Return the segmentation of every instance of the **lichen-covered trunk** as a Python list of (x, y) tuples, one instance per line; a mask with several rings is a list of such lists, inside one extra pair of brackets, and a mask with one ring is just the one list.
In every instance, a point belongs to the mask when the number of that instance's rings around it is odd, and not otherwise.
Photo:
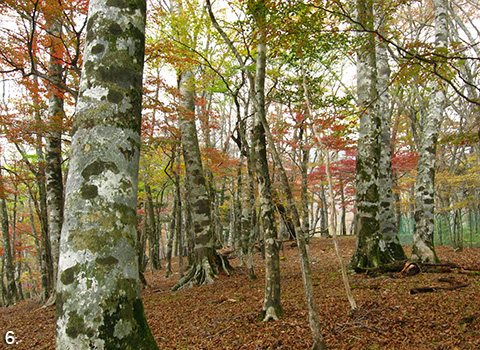
[[(441, 82), (437, 81), (433, 83), (429, 104), (429, 109), (421, 129), (421, 137), (418, 155), (417, 170), (417, 178), (415, 190), (415, 203), (414, 240), (412, 250), (411, 260), (433, 263), (439, 261), (434, 248), (434, 234), (435, 196), (436, 146), (444, 111), (446, 101), (444, 89)], [(435, 45), (441, 54), (444, 54), (447, 47), (448, 34), (447, 15), (448, 8), (446, 0), (434, 0), (435, 12)]]
[[(62, 30), (62, 25), (59, 17), (54, 17), (51, 21), (50, 29), (51, 39), (49, 71), (51, 83), (49, 86), (48, 113), (49, 122), (45, 151), (45, 170), (47, 198), (48, 219), (53, 271), (52, 290), (56, 290), (56, 281), (58, 269), (60, 235), (63, 222), (64, 190), (63, 186), (61, 145), (62, 139), (62, 129), (64, 110), (64, 103), (62, 93), (58, 87), (62, 82), (62, 76), (63, 68), (61, 64), (62, 60), (60, 39)], [(54, 303), (55, 293), (52, 294), (50, 303)]]
[(179, 126), (181, 134), (182, 146), (182, 152), (184, 158), (187, 188), (186, 194), (190, 207), (190, 212), (192, 223), (192, 229), (195, 236), (194, 257), (194, 261), (185, 277), (178, 281), (173, 288), (175, 290), (190, 282), (201, 284), (209, 284), (213, 283), (213, 279), (217, 272), (216, 260), (217, 256), (213, 244), (213, 227), (211, 217), (211, 207), (209, 194), (207, 188), (207, 181), (204, 173), (196, 128), (195, 121), (195, 97), (194, 74), (189, 70), (185, 70), (179, 76), (178, 82), (180, 95), (179, 112)]
[[(265, 292), (261, 318), (265, 321), (272, 319), (277, 320), (283, 311), (281, 304), (279, 250), (278, 235), (275, 217), (275, 208), (273, 203), (270, 177), (269, 172), (266, 148), (265, 131), (262, 121), (265, 117), (266, 112), (265, 107), (265, 89), (266, 59), (265, 28), (259, 24), (260, 32), (257, 47), (257, 65), (255, 79), (255, 116), (253, 128), (253, 140), (252, 145), (255, 156), (260, 212), (264, 235), (265, 257)], [(263, 18), (257, 19), (257, 21), (265, 21), (263, 8), (259, 15), (263, 14)]]
[(74, 125), (66, 193), (64, 224), (61, 236), (56, 311), (56, 350), (101, 349), (159, 349), (145, 319), (140, 291), (137, 249), (137, 221), (136, 212), (140, 140), (142, 81), (145, 35), (146, 4), (145, 0), (90, 0), (85, 51)]
[(351, 261), (352, 267), (373, 267), (391, 262), (393, 258), (386, 249), (386, 245), (380, 230), (379, 213), (379, 207), (380, 201), (378, 185), (378, 170), (380, 154), (379, 140), (380, 124), (376, 102), (377, 98), (377, 84), (375, 48), (375, 36), (367, 30), (373, 31), (373, 0), (357, 0), (357, 11), (358, 21), (361, 25), (359, 36), (362, 44), (357, 51), (357, 90), (360, 113), (359, 117), (360, 121), (356, 162), (356, 208), (355, 227), (357, 236), (356, 249)]
[[(388, 251), (395, 260), (405, 260), (406, 256), (400, 243), (398, 236), (398, 224), (396, 220), (396, 214), (392, 189), (393, 185), (392, 158), (392, 150), (391, 135), (390, 131), (391, 125), (390, 96), (389, 92), (390, 78), (390, 70), (386, 45), (383, 41), (378, 40), (376, 47), (376, 61), (378, 81), (377, 83), (378, 97), (378, 112), (380, 119), (380, 156), (378, 166), (378, 185), (380, 201), (379, 211), (380, 229)], [(382, 20), (380, 25), (384, 22)]]
[[(18, 300), (18, 296), (14, 273), (14, 269), (13, 258), (9, 227), (9, 222), (6, 201), (6, 194), (1, 176), (1, 170), (0, 173), (0, 213), (1, 227), (3, 235), (3, 258), (6, 280), (6, 291), (5, 300), (6, 306), (12, 305)], [(0, 277), (3, 281), (3, 273)]]

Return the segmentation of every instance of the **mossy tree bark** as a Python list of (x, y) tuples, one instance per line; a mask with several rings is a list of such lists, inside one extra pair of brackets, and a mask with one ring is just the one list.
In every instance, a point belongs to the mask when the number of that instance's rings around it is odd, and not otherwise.
[(357, 0), (357, 18), (359, 25), (359, 38), (361, 45), (357, 52), (357, 91), (360, 110), (360, 124), (356, 162), (356, 205), (355, 228), (357, 236), (356, 249), (351, 261), (352, 267), (373, 267), (391, 262), (393, 258), (387, 248), (381, 232), (379, 217), (379, 207), (380, 201), (378, 185), (380, 150), (379, 144), (380, 122), (377, 103), (377, 82), (373, 6), (373, 0)]
[(143, 62), (144, 58), (146, 0), (90, 0), (85, 51), (73, 133), (69, 171), (66, 187), (65, 216), (60, 245), (59, 276), (57, 282), (56, 335), (56, 350), (103, 349), (158, 349), (145, 317), (141, 298), (137, 250), (137, 222), (136, 211), (139, 161)]
[[(416, 261), (433, 263), (439, 261), (434, 248), (434, 234), (435, 196), (436, 146), (444, 111), (446, 101), (444, 89), (441, 82), (438, 81), (433, 83), (429, 104), (429, 110), (422, 123), (420, 145), (418, 154), (417, 171), (417, 178), (415, 190), (415, 201), (414, 242), (410, 259)], [(435, 45), (440, 55), (444, 55), (447, 49), (448, 33), (448, 8), (447, 1), (443, 0), (434, 0), (435, 12)], [(441, 61), (436, 69), (442, 69)]]

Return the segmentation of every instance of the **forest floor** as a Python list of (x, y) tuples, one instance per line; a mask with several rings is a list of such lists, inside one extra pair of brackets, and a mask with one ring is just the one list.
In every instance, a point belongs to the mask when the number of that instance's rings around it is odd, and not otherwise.
[[(327, 238), (316, 238), (311, 241), (311, 253), (313, 278), (325, 340), (329, 349), (480, 349), (480, 275), (460, 273), (466, 271), (457, 269), (440, 273), (422, 273), (412, 276), (403, 276), (398, 273), (390, 273), (375, 277), (359, 274), (348, 275), (359, 310), (351, 312), (346, 296), (332, 240)], [(246, 268), (238, 268), (229, 276), (221, 275), (213, 285), (201, 286), (174, 292), (169, 291), (179, 277), (164, 278), (164, 270), (145, 274), (150, 287), (142, 290), (147, 320), (161, 349), (310, 349), (311, 340), (297, 248), (287, 242), (281, 252), (281, 284), (284, 313), (279, 321), (265, 323), (257, 320), (263, 301), (264, 272), (260, 253), (255, 256), (257, 280), (250, 280)], [(39, 309), (40, 304), (30, 300), (0, 311), (0, 328), (2, 338), (8, 330), (14, 332), (16, 344), (10, 346), (0, 341), (0, 349), (54, 349), (54, 307)], [(437, 253), (442, 262), (454, 263), (466, 269), (480, 270), (480, 248), (465, 248), (463, 252), (455, 252), (449, 247), (437, 247)], [(340, 237), (341, 247), (346, 260), (354, 253), (355, 237)], [(446, 287), (467, 283), (465, 287), (452, 290), (441, 289), (426, 293), (410, 294), (411, 289), (421, 287)], [(238, 259), (231, 259), (232, 266), (238, 266)], [(450, 278), (450, 283), (438, 281), (442, 278)], [(406, 253), (410, 254), (410, 247), (405, 247)]]

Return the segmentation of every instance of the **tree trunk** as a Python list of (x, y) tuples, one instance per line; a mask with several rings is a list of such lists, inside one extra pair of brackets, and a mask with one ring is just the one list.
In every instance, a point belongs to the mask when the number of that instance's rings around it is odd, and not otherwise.
[[(52, 259), (53, 275), (52, 284), (52, 290), (56, 290), (56, 281), (58, 269), (59, 249), (60, 234), (63, 222), (64, 189), (63, 187), (61, 146), (62, 138), (62, 129), (64, 110), (64, 103), (62, 94), (58, 87), (62, 82), (62, 75), (63, 69), (61, 64), (62, 58), (60, 48), (61, 43), (60, 38), (62, 29), (60, 14), (51, 19), (50, 33), (51, 37), (50, 58), (49, 70), (51, 82), (50, 87), (48, 105), (49, 130), (46, 138), (45, 159), (45, 170), (49, 224), (48, 232), (49, 230)], [(55, 301), (55, 293), (52, 293), (46, 305), (52, 305)]]
[(325, 191), (325, 186), (323, 182), (322, 182), (320, 186), (321, 186), (319, 195), (320, 203), (320, 226), (321, 236), (328, 236), (328, 209)]
[[(417, 178), (415, 190), (415, 211), (414, 242), (410, 259), (416, 261), (432, 263), (439, 261), (434, 248), (434, 240), (433, 236), (434, 232), (435, 191), (436, 151), (437, 140), (442, 120), (446, 101), (444, 89), (440, 82), (434, 82), (433, 85), (429, 103), (429, 111), (427, 115), (423, 120), (417, 167)], [(448, 7), (445, 0), (434, 0), (435, 10), (435, 45), (442, 55), (447, 48), (448, 33), (447, 16)]]
[(268, 165), (265, 136), (265, 130), (262, 122), (265, 117), (266, 112), (265, 107), (265, 91), (266, 57), (265, 6), (263, 1), (259, 1), (257, 9), (252, 13), (257, 16), (256, 20), (259, 31), (257, 49), (257, 65), (255, 79), (255, 116), (253, 130), (253, 150), (255, 155), (261, 218), (264, 232), (265, 258), (265, 297), (261, 317), (264, 321), (273, 320), (277, 320), (282, 313), (280, 286), (280, 273), (278, 236), (275, 217), (275, 209), (272, 198), (271, 184)]
[(148, 220), (148, 236), (150, 252), (150, 262), (153, 270), (158, 270), (161, 268), (160, 259), (159, 245), (160, 241), (159, 236), (159, 232), (155, 218), (155, 214), (153, 202), (152, 193), (150, 185), (147, 182), (145, 185), (146, 201), (146, 205)]
[(386, 245), (380, 230), (379, 213), (379, 206), (380, 202), (378, 184), (378, 166), (380, 154), (379, 142), (380, 120), (376, 106), (377, 94), (376, 82), (375, 35), (366, 31), (373, 31), (373, 0), (357, 0), (357, 11), (358, 21), (361, 25), (359, 35), (363, 44), (357, 51), (357, 91), (360, 110), (360, 124), (356, 162), (356, 222), (355, 227), (357, 236), (356, 249), (351, 261), (352, 267), (373, 267), (391, 262), (393, 258), (386, 249)]
[(178, 255), (178, 269), (180, 278), (184, 276), (183, 255), (182, 225), (182, 204), (180, 186), (180, 179), (179, 175), (176, 170), (174, 174), (175, 188), (175, 232), (175, 237)]
[(179, 76), (180, 105), (179, 108), (180, 119), (179, 126), (181, 134), (183, 155), (184, 159), (187, 185), (188, 190), (186, 194), (191, 208), (190, 212), (192, 221), (192, 226), (195, 236), (194, 261), (184, 278), (180, 279), (172, 289), (175, 290), (191, 282), (198, 284), (210, 284), (214, 282), (213, 279), (216, 275), (220, 266), (219, 259), (223, 259), (216, 252), (213, 245), (213, 229), (211, 211), (210, 199), (207, 188), (207, 183), (204, 173), (195, 122), (195, 97), (194, 78), (193, 73), (189, 70), (185, 70)]
[(308, 242), (308, 234), (310, 230), (309, 221), (309, 208), (308, 185), (308, 181), (307, 177), (308, 173), (309, 151), (305, 146), (306, 142), (303, 138), (307, 139), (306, 138), (306, 128), (305, 121), (303, 121), (301, 126), (300, 133), (300, 147), (302, 156), (301, 167), (301, 179), (302, 189), (301, 193), (302, 209), (302, 229), (305, 234), (305, 238), (306, 238)]
[(341, 177), (341, 175), (339, 180), (340, 190), (340, 196), (341, 204), (340, 202), (341, 207), (340, 224), (339, 231), (340, 235), (347, 235), (346, 218), (346, 212), (345, 191), (343, 181)]
[[(391, 125), (390, 96), (389, 92), (390, 78), (390, 68), (388, 62), (388, 55), (386, 45), (383, 41), (377, 40), (376, 51), (376, 63), (378, 79), (377, 85), (378, 95), (378, 112), (380, 119), (380, 156), (378, 166), (378, 187), (380, 200), (379, 213), (380, 228), (384, 241), (386, 245), (386, 249), (395, 260), (405, 260), (406, 256), (399, 241), (398, 234), (398, 225), (396, 218), (393, 191), (392, 151), (393, 150), (390, 131)], [(380, 23), (380, 31), (384, 31), (382, 26), (384, 22), (381, 10), (377, 9), (377, 22)]]
[[(6, 280), (6, 289), (5, 302), (6, 306), (12, 305), (18, 301), (18, 294), (16, 285), (15, 281), (12, 246), (10, 239), (9, 222), (6, 201), (6, 194), (4, 187), (2, 176), (0, 170), (0, 215), (1, 225), (3, 236), (3, 257)], [(0, 276), (2, 279), (3, 281), (3, 276)]]
[(165, 277), (168, 278), (172, 276), (173, 274), (171, 260), (172, 262), (173, 240), (175, 236), (176, 218), (178, 210), (177, 208), (178, 204), (177, 198), (175, 193), (174, 195), (174, 200), (172, 214), (172, 218), (170, 222), (170, 227), (167, 233), (168, 234), (167, 239), (166, 254), (166, 258)]
[(91, 0), (89, 7), (84, 59), (71, 148), (71, 156), (66, 188), (65, 214), (61, 237), (56, 310), (56, 349), (158, 349), (145, 317), (140, 291), (137, 245), (137, 219), (136, 212), (139, 162), (142, 90), (142, 73), (144, 58), (146, 0), (119, 0), (113, 1)]

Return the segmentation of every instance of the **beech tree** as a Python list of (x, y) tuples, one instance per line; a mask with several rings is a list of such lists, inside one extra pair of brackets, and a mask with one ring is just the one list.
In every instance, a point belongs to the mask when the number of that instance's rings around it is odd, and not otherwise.
[(360, 121), (356, 165), (356, 204), (355, 229), (357, 236), (357, 242), (355, 252), (350, 263), (354, 267), (372, 267), (391, 262), (393, 258), (386, 247), (381, 231), (379, 217), (379, 208), (380, 200), (378, 187), (380, 150), (379, 142), (380, 124), (377, 102), (378, 94), (375, 49), (375, 38), (372, 32), (374, 24), (373, 5), (373, 0), (357, 0), (357, 10), (360, 47), (357, 52), (357, 90), (359, 107)]
[[(195, 241), (193, 262), (185, 276), (172, 288), (175, 290), (190, 282), (201, 284), (210, 284), (214, 282), (213, 278), (217, 275), (220, 269), (228, 270), (228, 262), (216, 252), (214, 245), (214, 228), (211, 209), (211, 200), (208, 189), (208, 182), (204, 170), (195, 122), (196, 111), (196, 104), (195, 100), (196, 94), (194, 68), (188, 64), (178, 71), (178, 79), (179, 105), (178, 110), (183, 156), (185, 165), (186, 199), (190, 207), (191, 223)], [(180, 17), (183, 11), (181, 3), (177, 1), (172, 1), (172, 11), (175, 15)], [(177, 219), (176, 227), (179, 231), (181, 222)], [(185, 31), (190, 28), (181, 28)], [(178, 200), (177, 205), (181, 204)]]
[(158, 349), (145, 317), (140, 292), (138, 260), (136, 248), (137, 234), (136, 204), (138, 180), (143, 68), (145, 36), (146, 0), (119, 0), (115, 1), (93, 0), (89, 5), (85, 52), (74, 126), (68, 177), (66, 185), (65, 219), (61, 236), (59, 269), (57, 285), (56, 332), (56, 349)]
[(53, 304), (55, 300), (56, 278), (58, 270), (59, 248), (60, 235), (63, 222), (64, 188), (62, 173), (62, 129), (64, 109), (63, 91), (59, 88), (63, 82), (63, 77), (61, 37), (62, 27), (60, 8), (54, 8), (53, 12), (47, 16), (47, 20), (50, 24), (50, 54), (49, 71), (51, 83), (49, 83), (48, 114), (50, 130), (48, 130), (45, 154), (46, 165), (45, 169), (47, 196), (47, 206), (49, 218), (49, 232), (52, 256), (53, 279), (52, 288), (52, 292), (49, 303)]
[[(436, 146), (441, 125), (446, 101), (444, 87), (442, 81), (434, 81), (432, 84), (432, 91), (429, 102), (429, 110), (423, 121), (421, 126), (420, 147), (418, 151), (419, 156), (417, 168), (417, 178), (415, 190), (415, 213), (414, 242), (411, 259), (431, 263), (439, 261), (434, 248), (433, 233), (434, 235), (435, 196)], [(447, 52), (448, 38), (448, 8), (447, 1), (443, 0), (434, 0), (435, 14), (435, 46), (438, 53), (443, 54)]]
[[(395, 260), (407, 259), (399, 240), (398, 235), (398, 225), (395, 211), (393, 191), (393, 182), (392, 159), (393, 148), (391, 140), (391, 118), (389, 84), (390, 86), (390, 67), (388, 61), (389, 57), (386, 43), (382, 39), (377, 39), (376, 48), (376, 61), (378, 101), (377, 102), (380, 125), (379, 137), (380, 151), (378, 169), (379, 209), (379, 214), (380, 228), (386, 248)], [(381, 3), (377, 2), (374, 7), (375, 15), (375, 21), (380, 32), (384, 34), (386, 23), (388, 16)]]
[[(5, 270), (6, 282), (6, 293), (5, 298), (6, 306), (13, 305), (19, 298), (14, 274), (15, 272), (13, 262), (13, 251), (10, 236), (10, 229), (6, 200), (6, 193), (3, 182), (1, 168), (0, 170), (0, 218), (3, 237), (3, 259), (2, 266)], [(3, 285), (3, 270), (0, 276), (2, 280), (2, 287)]]

